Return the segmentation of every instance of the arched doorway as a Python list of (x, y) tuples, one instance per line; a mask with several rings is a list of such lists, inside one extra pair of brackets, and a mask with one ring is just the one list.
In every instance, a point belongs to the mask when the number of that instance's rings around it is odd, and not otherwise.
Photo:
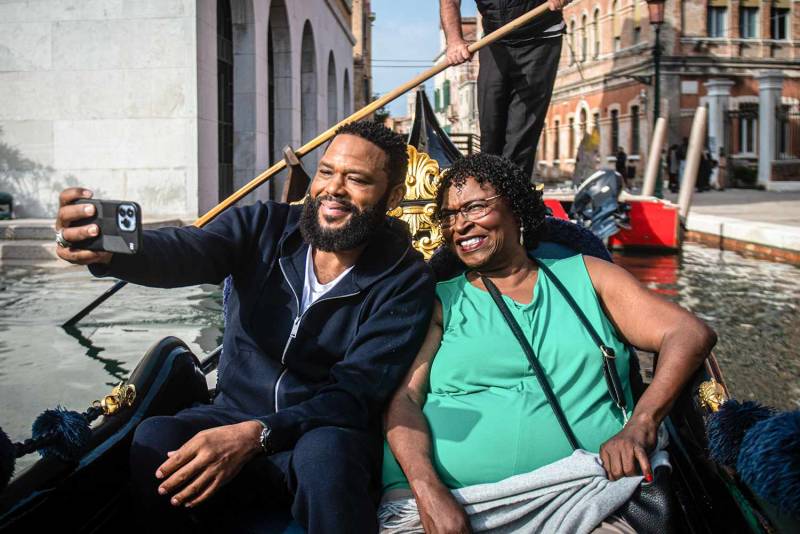
[[(286, 8), (284, 0), (272, 0), (269, 13), (267, 42), (268, 78), (268, 141), (269, 165), (283, 158), (282, 150), (286, 146), (292, 144), (292, 88), (291, 65), (291, 38)], [(285, 175), (271, 180), (269, 184), (270, 198), (276, 199), (284, 187)]]
[[(301, 140), (303, 144), (311, 140), (317, 133), (318, 128), (317, 121), (317, 89), (318, 85), (317, 80), (315, 44), (313, 30), (308, 19), (304, 25), (302, 37), (301, 52)], [(304, 158), (305, 166), (309, 173), (314, 172), (316, 168), (317, 156), (315, 151)]]
[(233, 41), (233, 27), (230, 0), (217, 0), (217, 80), (218, 100), (217, 104), (218, 118), (218, 198), (223, 199), (233, 193), (234, 157), (234, 64)]
[(337, 123), (339, 119), (338, 112), (338, 93), (336, 81), (336, 66), (333, 51), (330, 51), (329, 56), (327, 78), (327, 119), (329, 127)]
[(350, 87), (349, 73), (346, 68), (344, 72), (343, 91), (343, 113), (344, 117), (349, 117), (353, 113), (352, 108), (351, 90)]

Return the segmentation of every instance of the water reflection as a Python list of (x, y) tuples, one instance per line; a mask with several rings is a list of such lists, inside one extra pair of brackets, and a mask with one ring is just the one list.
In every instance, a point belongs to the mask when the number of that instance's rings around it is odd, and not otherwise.
[[(81, 411), (110, 391), (111, 386), (126, 378), (149, 347), (165, 336), (174, 335), (182, 339), (199, 356), (215, 348), (221, 340), (221, 291), (213, 286), (183, 288), (167, 291), (130, 285), (96, 310), (74, 329), (64, 330), (59, 325), (111, 285), (114, 281), (93, 279), (84, 268), (21, 266), (4, 266), (0, 267), (0, 425), (14, 441), (30, 437), (30, 426), (35, 417), (44, 410), (59, 405)], [(18, 461), (18, 470), (30, 464), (37, 456), (30, 455)]]
[[(183, 339), (199, 357), (221, 344), (221, 292), (215, 285), (165, 290), (128, 286), (69, 331), (58, 326), (113, 282), (94, 279), (82, 268), (49, 268), (26, 266), (0, 266), (0, 425), (15, 440), (29, 437), (31, 421), (43, 410), (59, 404), (80, 411), (107, 392), (109, 387), (126, 378), (148, 347), (169, 334)], [(658, 257), (616, 254), (615, 259), (651, 289), (697, 313), (720, 334), (715, 352), (732, 393), (740, 399), (756, 399), (783, 409), (800, 407), (800, 327), (800, 268), (747, 258), (687, 243), (682, 254)], [(31, 456), (20, 464), (20, 468), (35, 458)]]
[(800, 405), (800, 361), (798, 348), (800, 339), (800, 267), (747, 258), (733, 252), (716, 250), (687, 242), (681, 255), (654, 258), (615, 255), (615, 261), (629, 269), (637, 278), (651, 288), (692, 311), (709, 323), (718, 332), (719, 340), (714, 351), (731, 392), (740, 400), (753, 399), (783, 409), (797, 409)]
[(129, 375), (131, 370), (127, 369), (124, 365), (122, 361), (110, 358), (103, 358), (99, 356), (106, 348), (97, 346), (88, 338), (83, 335), (80, 328), (76, 326), (67, 326), (63, 328), (66, 333), (76, 339), (79, 345), (87, 349), (85, 354), (90, 358), (102, 363), (105, 370), (115, 381), (106, 383), (106, 385), (113, 386), (120, 382), (125, 380)]

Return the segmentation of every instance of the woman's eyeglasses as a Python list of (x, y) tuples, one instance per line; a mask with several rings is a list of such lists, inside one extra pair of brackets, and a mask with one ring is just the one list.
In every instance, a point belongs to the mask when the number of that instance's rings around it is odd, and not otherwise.
[(440, 210), (437, 219), (441, 228), (445, 229), (450, 228), (455, 225), (457, 216), (460, 212), (465, 221), (474, 221), (487, 215), (493, 209), (491, 203), (502, 195), (498, 194), (490, 197), (469, 202), (463, 206), (456, 210)]

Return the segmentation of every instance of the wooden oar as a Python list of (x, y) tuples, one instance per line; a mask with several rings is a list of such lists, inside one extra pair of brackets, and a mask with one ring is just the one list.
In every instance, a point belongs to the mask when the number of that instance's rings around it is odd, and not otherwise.
[[(410, 90), (418, 86), (450, 66), (446, 59), (407, 82), (399, 86), (338, 123), (300, 147), (296, 152), (297, 157), (304, 156), (332, 138), (339, 127), (345, 124), (363, 119)], [(194, 226), (201, 228), (211, 221), (228, 208), (253, 191), (286, 167), (285, 160), (280, 160), (235, 192), (194, 222)], [(548, 4), (545, 3), (524, 14), (470, 45), (468, 49), (472, 54), (528, 23), (549, 10)], [(124, 286), (127, 282), (119, 281), (114, 285), (62, 325), (65, 327), (74, 325), (112, 295)]]

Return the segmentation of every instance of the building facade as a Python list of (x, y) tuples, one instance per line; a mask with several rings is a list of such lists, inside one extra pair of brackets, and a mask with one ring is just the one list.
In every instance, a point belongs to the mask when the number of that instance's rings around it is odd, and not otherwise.
[(364, 107), (372, 101), (372, 26), (376, 16), (371, 10), (371, 0), (352, 0), (352, 28), (356, 42), (353, 48), (354, 111)]
[[(735, 165), (755, 170), (762, 161), (769, 167), (757, 171), (764, 186), (781, 188), (772, 181), (798, 181), (800, 177), (790, 178), (800, 156), (798, 118), (800, 91), (800, 3), (783, 0), (667, 0), (661, 34), (660, 115), (668, 119), (668, 146), (680, 143), (689, 134), (696, 107), (709, 105), (708, 148), (729, 172)], [(538, 152), (538, 170), (543, 177), (567, 176), (574, 167), (576, 150), (584, 134), (598, 127), (601, 140), (600, 150), (602, 162), (609, 165), (618, 146), (624, 149), (640, 175), (643, 171), (652, 132), (654, 93), (653, 84), (655, 31), (650, 24), (645, 0), (577, 0), (563, 10), (567, 28), (557, 82)]]
[[(0, 92), (0, 189), (14, 194), (20, 216), (52, 216), (60, 188), (76, 183), (94, 189), (97, 197), (139, 201), (146, 217), (193, 217), (204, 212), (281, 158), (284, 145), (296, 148), (347, 115), (353, 110), (355, 74), (352, 48), (357, 44), (351, 27), (355, 9), (364, 7), (351, 0), (196, 0), (164, 0), (73, 2), (45, 0), (34, 2), (0, 2)], [(277, 195), (282, 186), (280, 178), (254, 192), (249, 200)], [(303, 158), (308, 169), (316, 168), (316, 153)]]
[[(477, 88), (477, 79), (479, 67), (479, 54), (474, 54), (470, 60), (459, 65), (449, 68), (434, 76), (432, 102), (438, 121), (446, 132), (452, 134), (479, 134), (480, 129), (478, 119)], [(467, 44), (472, 44), (482, 36), (482, 27), (479, 17), (462, 17), (462, 35)], [(446, 42), (443, 30), (440, 29), (440, 51), (433, 63), (445, 60)]]

